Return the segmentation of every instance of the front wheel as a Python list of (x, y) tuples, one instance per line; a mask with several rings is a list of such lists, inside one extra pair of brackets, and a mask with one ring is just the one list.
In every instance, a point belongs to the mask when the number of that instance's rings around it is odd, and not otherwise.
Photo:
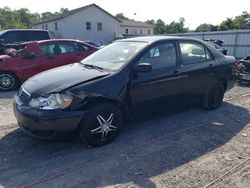
[(14, 90), (18, 88), (19, 84), (18, 78), (13, 74), (8, 72), (0, 72), (0, 91), (5, 91), (5, 92)]
[(82, 140), (87, 142), (90, 146), (97, 147), (111, 143), (114, 139), (118, 136), (120, 128), (123, 124), (123, 120), (121, 112), (115, 105), (106, 103), (95, 105), (90, 109), (90, 110), (86, 118), (81, 122), (79, 132)]
[(222, 82), (218, 81), (217, 81), (213, 83), (213, 84), (205, 96), (203, 101), (203, 105), (206, 109), (211, 110), (218, 108), (221, 104), (223, 100), (225, 91), (225, 89)]

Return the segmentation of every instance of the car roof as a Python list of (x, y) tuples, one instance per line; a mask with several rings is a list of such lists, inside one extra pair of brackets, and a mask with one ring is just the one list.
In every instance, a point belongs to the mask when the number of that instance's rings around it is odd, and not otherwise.
[(90, 45), (87, 43), (83, 41), (74, 39), (45, 39), (47, 40), (34, 41), (37, 42), (39, 44), (41, 44), (51, 42), (76, 42), (81, 43), (85, 45), (93, 48), (98, 49), (97, 47)]
[(38, 32), (42, 32), (40, 31), (45, 32), (49, 32), (47, 30), (41, 29), (8, 29), (6, 30), (1, 30), (0, 33), (1, 34), (8, 32), (12, 31), (10, 32), (21, 31), (25, 31)]
[(47, 40), (41, 40), (36, 42), (40, 43), (55, 42), (78, 42), (86, 44), (86, 43), (83, 42), (83, 41), (72, 39), (45, 39)]
[(210, 45), (205, 41), (198, 39), (189, 37), (171, 36), (146, 36), (142, 37), (139, 37), (124, 39), (118, 41), (122, 41), (127, 42), (125, 41), (132, 42), (144, 42), (149, 44), (147, 45), (153, 44), (151, 43), (157, 42), (169, 40), (183, 40), (194, 41), (198, 42), (206, 46), (213, 54), (215, 58), (219, 58), (223, 57), (223, 54), (221, 53), (216, 49)]
[(134, 41), (141, 42), (152, 43), (157, 41), (166, 40), (176, 40), (180, 39), (185, 40), (190, 40), (197, 41), (201, 42), (201, 40), (197, 39), (184, 37), (174, 36), (145, 36), (141, 37), (137, 37), (125, 39), (119, 40), (122, 41), (132, 41), (130, 42)]

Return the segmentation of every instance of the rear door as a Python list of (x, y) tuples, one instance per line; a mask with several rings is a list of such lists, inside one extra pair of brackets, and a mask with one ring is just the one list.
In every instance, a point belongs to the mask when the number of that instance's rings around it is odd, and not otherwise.
[(206, 46), (198, 42), (194, 41), (179, 41), (180, 56), (182, 64), (182, 68), (181, 75), (183, 83), (183, 90), (184, 98), (182, 98), (187, 100), (185, 101), (198, 100), (201, 95), (201, 94), (205, 93), (207, 88), (208, 88), (215, 77), (215, 71), (214, 66), (215, 68), (216, 63), (211, 52), (206, 48)]
[(178, 99), (178, 95), (181, 91), (181, 85), (180, 68), (178, 61), (177, 54), (176, 46), (175, 42), (162, 42), (155, 45), (148, 49), (145, 53), (136, 64), (145, 63), (150, 63), (152, 66), (152, 71), (147, 73), (137, 73), (132, 77), (130, 90), (129, 93), (131, 107), (132, 111), (135, 115), (142, 112), (149, 112), (153, 110), (159, 111), (167, 106), (172, 106)]

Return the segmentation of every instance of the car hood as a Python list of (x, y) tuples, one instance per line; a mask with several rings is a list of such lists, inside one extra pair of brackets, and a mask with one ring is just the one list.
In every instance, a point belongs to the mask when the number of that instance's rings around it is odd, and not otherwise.
[(32, 94), (40, 95), (44, 95), (48, 93), (59, 92), (73, 86), (90, 81), (109, 75), (110, 73), (103, 71), (98, 70), (91, 68), (85, 68), (82, 64), (78, 63), (73, 63), (75, 64), (72, 64), (53, 69), (40, 73), (32, 77), (24, 83), (22, 87), (23, 87), (29, 92)]

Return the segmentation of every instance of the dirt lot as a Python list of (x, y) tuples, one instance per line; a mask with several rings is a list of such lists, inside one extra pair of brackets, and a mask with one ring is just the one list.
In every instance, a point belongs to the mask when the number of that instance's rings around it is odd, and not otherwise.
[[(214, 111), (206, 111), (198, 106), (183, 109), (176, 112), (169, 112), (154, 116), (149, 119), (128, 123), (114, 143), (100, 148), (89, 148), (78, 140), (63, 142), (45, 142), (33, 139), (23, 134), (18, 127), (12, 111), (12, 98), (15, 93), (0, 93), (0, 187), (58, 187), (62, 188), (71, 187), (84, 187), (88, 188), (97, 187), (141, 187), (145, 188), (164, 187), (210, 187), (215, 188), (219, 187), (234, 188), (239, 187), (250, 188), (250, 85), (237, 86), (226, 94), (224, 103), (220, 108)], [(209, 184), (216, 180), (213, 184)]]

